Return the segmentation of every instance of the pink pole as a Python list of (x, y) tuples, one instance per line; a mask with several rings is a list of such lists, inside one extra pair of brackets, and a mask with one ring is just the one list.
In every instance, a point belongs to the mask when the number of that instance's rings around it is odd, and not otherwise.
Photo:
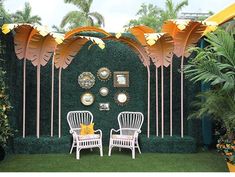
[(183, 134), (184, 129), (183, 124), (184, 126), (184, 121), (183, 110), (184, 112), (183, 106), (184, 102), (183, 97), (184, 99), (183, 95), (184, 91), (184, 86), (183, 77), (184, 79), (183, 74), (183, 67), (184, 57), (182, 54), (181, 63), (181, 137), (183, 138), (184, 135)]
[(52, 63), (52, 79), (51, 94), (51, 137), (53, 137), (53, 124), (54, 120), (53, 119), (54, 105), (54, 61), (55, 53), (53, 54)]
[(159, 120), (158, 117), (159, 119), (159, 115), (158, 112), (159, 114), (158, 105), (158, 69), (156, 66), (156, 136), (159, 136), (159, 125), (158, 124)]
[(173, 87), (172, 80), (173, 64), (173, 60), (171, 60), (170, 69), (170, 136), (172, 136), (172, 110), (173, 112), (172, 107), (172, 91)]
[(40, 64), (38, 64), (37, 69), (37, 138), (39, 138), (40, 134)]
[(26, 60), (24, 57), (23, 70), (23, 138), (25, 138), (25, 111), (26, 97)]
[(164, 70), (163, 65), (161, 65), (161, 78), (162, 76), (161, 83), (161, 88), (162, 96), (161, 94), (162, 98), (162, 104), (161, 108), (162, 110), (161, 109), (162, 115), (162, 138), (164, 138), (164, 84), (163, 86), (164, 82), (164, 79), (163, 68)]
[(148, 104), (147, 119), (147, 136), (149, 139), (150, 135), (150, 71), (149, 66), (147, 66), (148, 80)]
[(62, 68), (60, 68), (59, 71), (59, 102), (58, 107), (59, 105), (58, 109), (59, 113), (58, 114), (58, 135), (60, 139), (61, 135), (61, 74)]

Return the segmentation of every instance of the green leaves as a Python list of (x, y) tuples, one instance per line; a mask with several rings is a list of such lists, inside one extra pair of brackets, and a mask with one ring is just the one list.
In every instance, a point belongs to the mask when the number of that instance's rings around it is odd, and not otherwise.
[(82, 26), (100, 26), (105, 24), (104, 22), (104, 18), (100, 13), (96, 12), (92, 12), (90, 11), (93, 0), (64, 0), (65, 3), (70, 3), (75, 5), (78, 9), (79, 10), (68, 12), (63, 18), (60, 27), (64, 28), (67, 24), (68, 25), (68, 29), (71, 29)]
[(196, 52), (196, 57), (185, 66), (184, 71), (187, 78), (194, 82), (198, 82), (209, 83), (211, 86), (220, 85), (221, 89), (229, 91), (230, 90), (235, 90), (235, 49), (234, 40), (232, 35), (222, 30), (218, 30), (215, 34), (211, 33), (206, 36), (209, 37), (205, 40), (209, 43), (209, 46), (203, 49), (199, 48), (192, 48), (191, 50)]
[(8, 95), (6, 93), (6, 88), (5, 84), (4, 79), (5, 72), (0, 67), (0, 145), (1, 145), (5, 146), (9, 137), (13, 135), (12, 133), (12, 129), (10, 127), (8, 118), (8, 114), (11, 108), (10, 103), (8, 99)]

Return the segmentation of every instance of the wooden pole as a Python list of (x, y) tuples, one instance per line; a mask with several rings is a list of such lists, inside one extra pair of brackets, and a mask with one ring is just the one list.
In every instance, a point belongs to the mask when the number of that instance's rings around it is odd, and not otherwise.
[(164, 70), (163, 65), (161, 65), (161, 78), (162, 76), (161, 83), (161, 88), (162, 96), (161, 94), (162, 98), (161, 97), (162, 104), (161, 109), (162, 117), (162, 121), (161, 119), (162, 123), (162, 138), (164, 138), (164, 79), (163, 68)]
[(59, 71), (59, 102), (58, 107), (59, 105), (58, 109), (59, 113), (58, 114), (58, 135), (60, 139), (61, 135), (61, 74), (62, 68), (60, 68)]
[(147, 136), (149, 139), (150, 135), (150, 71), (149, 66), (147, 66), (148, 78), (148, 108), (147, 115), (148, 113), (147, 118)]
[(170, 136), (172, 136), (172, 110), (173, 112), (172, 108), (173, 110), (172, 105), (172, 101), (173, 103), (172, 96), (172, 92), (173, 86), (172, 79), (173, 65), (173, 60), (171, 60), (170, 69)]
[(184, 112), (184, 106), (183, 108), (184, 102), (183, 98), (184, 89), (183, 74), (183, 68), (184, 56), (182, 56), (181, 61), (181, 135), (182, 139), (184, 135), (183, 130), (184, 132), (184, 126), (183, 128), (184, 122), (184, 115), (182, 114), (184, 114), (183, 110)]
[(40, 64), (38, 64), (37, 69), (37, 122), (36, 120), (37, 124), (36, 126), (37, 133), (36, 131), (37, 137), (38, 139), (40, 136)]
[(156, 136), (159, 136), (159, 125), (158, 124), (159, 120), (159, 116), (158, 103), (158, 69), (156, 66)]
[(54, 109), (54, 62), (55, 52), (54, 52), (52, 60), (52, 78), (51, 93), (51, 137), (53, 137), (53, 125), (54, 121), (53, 117)]
[(23, 138), (25, 138), (25, 111), (26, 97), (26, 58), (22, 59), (24, 60), (23, 67), (23, 123), (22, 121), (23, 125), (23, 132), (22, 130), (23, 134)]

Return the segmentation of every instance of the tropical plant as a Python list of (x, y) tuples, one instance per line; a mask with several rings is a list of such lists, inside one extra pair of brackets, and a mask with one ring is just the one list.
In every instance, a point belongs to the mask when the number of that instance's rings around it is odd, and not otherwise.
[(161, 24), (165, 23), (163, 22), (170, 19), (177, 19), (178, 16), (180, 11), (186, 6), (188, 5), (188, 0), (183, 0), (180, 2), (176, 4), (174, 4), (172, 0), (166, 0), (165, 3), (165, 9), (161, 11)]
[(133, 20), (128, 21), (130, 22), (124, 27), (127, 27), (139, 25), (145, 25), (157, 30), (158, 31), (160, 31), (161, 27), (166, 20), (171, 19), (175, 19), (177, 18), (179, 13), (182, 9), (184, 7), (188, 5), (188, 0), (183, 0), (175, 5), (172, 1), (173, 0), (166, 0), (165, 3), (165, 9), (163, 9), (159, 7), (152, 4), (142, 4), (139, 11), (136, 14), (138, 18)]
[(69, 24), (68, 29), (72, 29), (81, 26), (104, 26), (105, 24), (104, 18), (100, 13), (96, 12), (91, 12), (91, 6), (93, 2), (93, 0), (64, 0), (65, 3), (70, 3), (76, 6), (79, 10), (73, 11), (71, 11), (64, 16), (61, 23), (60, 27), (64, 27)]
[(6, 85), (4, 81), (5, 73), (0, 66), (0, 146), (6, 146), (8, 138), (11, 136), (13, 136), (13, 132), (11, 128), (10, 127), (8, 115), (9, 115), (9, 111), (11, 110), (11, 107), (8, 96), (6, 92)]
[(6, 23), (11, 23), (12, 22), (11, 15), (12, 14), (10, 14), (5, 10), (3, 2), (5, 1), (1, 0), (0, 3), (0, 25)]
[(18, 23), (24, 23), (37, 24), (41, 24), (41, 18), (37, 15), (32, 16), (32, 8), (29, 2), (25, 2), (24, 7), (25, 8), (21, 11), (16, 11), (16, 13), (11, 15), (13, 16), (13, 21)]
[(54, 32), (59, 33), (66, 33), (66, 30), (65, 29), (60, 27), (60, 26), (53, 25), (52, 28)]
[(185, 66), (184, 71), (187, 78), (194, 82), (200, 82), (209, 84), (211, 87), (210, 91), (199, 94), (197, 97), (203, 99), (200, 99), (193, 104), (197, 108), (197, 112), (193, 113), (190, 117), (196, 116), (194, 117), (200, 118), (204, 115), (211, 115), (212, 118), (222, 120), (224, 123), (229, 133), (234, 133), (235, 121), (235, 68), (235, 44), (233, 34), (227, 32), (223, 30), (218, 30), (214, 33), (208, 33), (206, 40), (209, 44), (205, 49), (197, 48), (199, 47), (190, 49), (196, 53), (196, 57), (192, 60)]
[(160, 27), (161, 9), (158, 7), (152, 4), (147, 4), (143, 3), (140, 8), (136, 15), (138, 18), (139, 19), (134, 19), (130, 20), (128, 24), (123, 27), (130, 27), (140, 25), (145, 25), (151, 28), (156, 29), (160, 29)]

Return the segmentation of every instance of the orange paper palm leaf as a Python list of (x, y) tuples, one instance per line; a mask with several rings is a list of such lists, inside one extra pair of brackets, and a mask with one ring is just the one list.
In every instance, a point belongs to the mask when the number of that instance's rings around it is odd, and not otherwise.
[(35, 66), (42, 65), (40, 66), (45, 66), (50, 59), (52, 55), (57, 44), (54, 38), (50, 35), (45, 36), (45, 37), (42, 36), (38, 33), (36, 33), (32, 38), (31, 42), (29, 43), (28, 50), (29, 50), (28, 57), (32, 62), (33, 65)]
[(137, 39), (143, 46), (146, 46), (147, 45), (146, 40), (144, 34), (147, 33), (155, 33), (155, 30), (147, 26), (142, 26), (142, 25), (140, 26), (136, 26), (129, 29), (129, 30)]
[(187, 50), (191, 47), (196, 46), (196, 45), (198, 41), (202, 36), (206, 28), (206, 26), (199, 22), (194, 21), (190, 21), (186, 27), (181, 31), (177, 32), (175, 36), (174, 35), (175, 47), (174, 53), (179, 57), (181, 56), (188, 57), (189, 57), (191, 53)]
[(88, 31), (101, 33), (105, 35), (106, 36), (111, 36), (111, 34), (100, 28), (92, 26), (89, 26), (85, 27), (79, 27), (74, 29), (70, 31), (65, 34), (65, 38), (69, 38), (81, 32)]
[(80, 50), (84, 44), (88, 41), (92, 41), (95, 45), (96, 43), (102, 50), (105, 46), (104, 43), (101, 39), (94, 37), (80, 36), (76, 36), (78, 37), (74, 37), (66, 39), (65, 39), (63, 43), (57, 46), (56, 54), (55, 59), (55, 64), (56, 68), (61, 68), (65, 69), (70, 64), (74, 57)]
[(157, 68), (163, 65), (163, 66), (167, 67), (170, 65), (173, 54), (174, 46), (173, 38), (168, 34), (166, 33), (155, 33), (151, 34), (146, 34), (146, 40), (149, 41), (155, 40), (156, 42), (152, 47), (148, 47), (147, 50), (149, 55)]

